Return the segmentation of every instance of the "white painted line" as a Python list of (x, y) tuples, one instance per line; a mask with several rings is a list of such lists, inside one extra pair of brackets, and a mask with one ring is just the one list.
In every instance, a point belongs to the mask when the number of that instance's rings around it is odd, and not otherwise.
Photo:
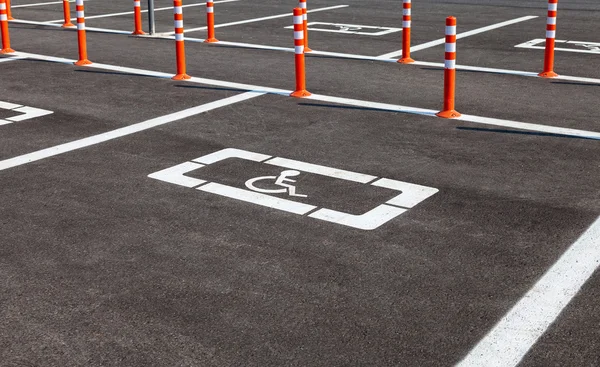
[[(120, 34), (131, 35), (131, 31), (126, 31), (109, 29), (89, 27), (86, 27), (85, 30), (88, 31), (106, 33)], [(10, 22), (13, 23), (28, 24), (55, 27), (61, 28), (63, 25), (50, 23), (33, 21), (23, 20), (18, 19)], [(66, 30), (77, 31), (77, 28), (73, 28), (62, 28)]]
[(431, 187), (423, 186), (410, 183), (393, 180), (385, 178), (382, 178), (371, 184), (374, 186), (381, 187), (399, 191), (403, 193), (385, 203), (388, 204), (405, 208), (411, 208), (438, 192), (439, 190)]
[(265, 163), (281, 167), (288, 168), (321, 175), (365, 184), (374, 180), (378, 177), (369, 175), (352, 172), (329, 167), (283, 158), (276, 157), (265, 162)]
[(72, 151), (84, 148), (118, 138), (132, 134), (196, 115), (222, 107), (257, 97), (265, 93), (246, 92), (237, 95), (167, 115), (159, 117), (111, 131), (45, 149), (0, 161), (0, 171), (29, 163)]
[(204, 167), (204, 165), (196, 163), (190, 162), (186, 162), (151, 174), (148, 177), (159, 180), (165, 182), (174, 184), (185, 187), (192, 188), (203, 184), (207, 182), (207, 181), (186, 176), (184, 174), (195, 170)]
[[(291, 11), (288, 13), (282, 14), (251, 19), (227, 23), (217, 24), (216, 23), (215, 28), (219, 28), (233, 26), (243, 24), (258, 22), (280, 18), (287, 17), (291, 17)], [(338, 6), (333, 6), (309, 10), (308, 13), (312, 13), (317, 12), (338, 9), (347, 7), (350, 5), (336, 5)], [(193, 28), (189, 29), (185, 29), (185, 34), (195, 31), (204, 30), (208, 27), (204, 26), (204, 27)], [(162, 35), (172, 35), (176, 32), (167, 32)]]
[[(565, 48), (559, 47), (555, 47), (555, 51), (563, 51), (568, 52), (579, 53), (600, 54), (600, 43), (588, 42), (577, 41), (559, 40), (555, 40), (555, 44), (565, 44), (583, 47), (583, 49)], [(514, 46), (517, 48), (537, 49), (544, 50), (546, 46), (536, 46), (539, 44), (545, 43), (546, 39), (536, 39)]]
[[(456, 120), (468, 121), (481, 124), (508, 127), (517, 129), (581, 137), (592, 139), (600, 139), (600, 133), (596, 132), (535, 124), (469, 115), (463, 115)], [(420, 115), (436, 118), (436, 110), (374, 102), (314, 94), (304, 99), (347, 105), (357, 106), (388, 111)], [(258, 93), (267, 93), (288, 96), (293, 91), (289, 90), (268, 87), (202, 78), (193, 77), (186, 82), (251, 91)], [(98, 63), (94, 63), (86, 67), (92, 68), (160, 78), (171, 78), (173, 74), (126, 67), (116, 66)], [(72, 65), (75, 60), (57, 57), (20, 52), (15, 52), (17, 56)], [(569, 77), (564, 76), (554, 79), (573, 80), (585, 82), (594, 82), (600, 84), (600, 79)], [(467, 70), (485, 70), (488, 68), (462, 67)], [(420, 63), (438, 66), (444, 64), (426, 63)]]
[(202, 164), (207, 165), (213, 164), (220, 161), (231, 158), (236, 158), (248, 160), (257, 162), (261, 162), (271, 158), (271, 156), (247, 151), (233, 148), (227, 148), (216, 152), (202, 156), (193, 160), (193, 162), (197, 162)]
[(0, 101), (0, 109), (12, 110), (17, 108), (22, 107), (22, 105), (6, 102)]
[[(51, 2), (46, 2), (40, 3), (26, 4), (16, 5), (12, 5), (11, 8), (19, 8), (28, 7), (43, 6), (50, 5), (61, 4), (64, 2), (62, 1), (55, 1)], [(69, 0), (70, 3), (76, 2), (73, 0)], [(91, 0), (83, 0), (86, 1), (86, 2)]]
[(5, 62), (20, 60), (26, 59), (23, 57), (2, 57), (4, 58), (0, 58), (0, 63)]
[[(526, 16), (511, 20), (476, 29), (469, 31), (457, 34), (457, 39), (459, 39), (486, 32), (492, 30), (521, 22), (537, 18), (537, 16)], [(419, 45), (411, 47), (411, 53), (414, 52), (425, 49), (444, 44), (445, 42), (445, 37), (440, 39), (436, 40)], [(378, 58), (383, 59), (387, 59), (400, 56), (402, 55), (402, 50), (395, 51), (385, 54), (378, 56)]]
[[(134, 14), (134, 11), (127, 11), (125, 12), (114, 13), (108, 14), (102, 14), (90, 16), (86, 15), (85, 17), (86, 21), (90, 19), (104, 18), (111, 17)], [(202, 6), (206, 5), (205, 1), (204, 3), (198, 3), (183, 5), (182, 8)], [(216, 0), (213, 4), (218, 4), (241, 1), (241, 0)], [(169, 10), (173, 10), (173, 6), (168, 7), (155, 8), (155, 12), (158, 11)], [(64, 22), (64, 18), (55, 20), (44, 22), (49, 24), (54, 23), (60, 23)], [(141, 13), (146, 13), (149, 11), (146, 9), (141, 11)]]
[(303, 215), (317, 208), (314, 206), (285, 199), (275, 197), (268, 195), (216, 183), (211, 182), (198, 188), (198, 190), (215, 194), (222, 196), (247, 202), (300, 215)]
[(14, 122), (18, 122), (27, 120), (48, 115), (53, 113), (53, 111), (46, 110), (27, 106), (16, 108), (12, 110), (22, 114), (17, 116), (7, 118), (7, 120)]
[(373, 230), (407, 211), (407, 209), (382, 204), (373, 209), (368, 212), (361, 215), (354, 215), (324, 208), (318, 210), (313, 213), (309, 214), (309, 217), (343, 225), (363, 230)]
[(600, 265), (600, 216), (582, 236), (578, 239), (524, 296), (474, 348), (457, 366), (462, 367), (506, 367), (517, 366), (531, 348), (558, 317)]

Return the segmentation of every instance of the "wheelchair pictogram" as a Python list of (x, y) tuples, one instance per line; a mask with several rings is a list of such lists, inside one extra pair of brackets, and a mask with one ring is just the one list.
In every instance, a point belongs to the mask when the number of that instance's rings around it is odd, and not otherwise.
[[(252, 190), (257, 192), (271, 194), (275, 194), (288, 193), (289, 196), (302, 197), (309, 197), (306, 195), (296, 193), (296, 187), (291, 184), (297, 182), (287, 177), (294, 177), (300, 175), (300, 171), (292, 170), (286, 170), (281, 172), (279, 176), (265, 176), (253, 178), (245, 182), (246, 187)], [(265, 189), (257, 187), (254, 184), (260, 181), (273, 181), (273, 185), (282, 187), (277, 189)]]

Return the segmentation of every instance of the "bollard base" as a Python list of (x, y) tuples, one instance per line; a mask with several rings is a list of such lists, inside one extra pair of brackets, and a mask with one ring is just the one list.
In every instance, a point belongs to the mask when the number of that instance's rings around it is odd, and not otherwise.
[(8, 19), (6, 20), (10, 21), (15, 20), (15, 18), (11, 16), (6, 18)]
[(134, 31), (130, 34), (133, 35), (145, 35), (147, 34), (143, 31), (141, 30), (138, 30)]
[(291, 97), (299, 98), (303, 98), (306, 97), (311, 96), (311, 93), (306, 90), (297, 90), (290, 94)]
[(75, 25), (69, 22), (70, 23), (65, 23), (60, 27), (64, 28), (68, 28), (75, 27)]
[(178, 74), (171, 78), (173, 80), (184, 80), (191, 79), (191, 76), (190, 76), (186, 74)]
[(407, 58), (402, 58), (397, 61), (399, 63), (403, 64), (407, 64), (414, 63), (415, 61), (415, 60), (409, 57), (405, 57)]
[(13, 53), (16, 51), (10, 48), (5, 48), (1, 50), (0, 49), (0, 53), (3, 54)]
[(74, 63), (74, 65), (79, 66), (91, 65), (93, 63), (87, 59), (83, 59), (85, 60), (80, 60)]
[(445, 110), (447, 111), (442, 111), (436, 114), (436, 116), (449, 119), (461, 117), (461, 114), (458, 112), (454, 110)]
[(310, 52), (314, 51), (307, 46), (304, 47), (304, 51), (305, 53)]
[(540, 77), (545, 78), (555, 78), (559, 76), (558, 74), (553, 71), (546, 71), (548, 72), (543, 72), (537, 75)]
[(204, 40), (204, 43), (214, 43), (219, 42), (219, 40), (213, 37), (214, 38), (208, 38)]

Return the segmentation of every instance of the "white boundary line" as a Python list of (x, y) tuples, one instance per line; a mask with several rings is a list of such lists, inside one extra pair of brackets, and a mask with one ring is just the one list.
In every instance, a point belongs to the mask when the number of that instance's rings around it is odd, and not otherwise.
[[(465, 121), (480, 124), (505, 127), (517, 129), (578, 137), (600, 140), (600, 132), (595, 132), (576, 129), (521, 122), (463, 114), (464, 115), (454, 120)], [(347, 98), (313, 94), (305, 99), (360, 107), (427, 116), (437, 118), (435, 114), (439, 111), (429, 109), (352, 99)], [(267, 93), (288, 96), (293, 91), (275, 88), (196, 77), (192, 77), (185, 82), (209, 85), (262, 93)], [(173, 74), (134, 68), (124, 67), (98, 63), (95, 63), (85, 67), (92, 68), (160, 78), (171, 78)], [(71, 65), (75, 60), (16, 51), (15, 56), (33, 59), (67, 64)]]
[[(510, 25), (529, 20), (539, 17), (537, 16), (525, 16), (515, 19), (506, 21), (488, 26), (457, 34), (456, 38), (459, 39), (482, 33)], [(444, 44), (445, 42), (445, 37), (437, 40), (432, 41), (412, 47), (411, 48), (410, 53), (425, 49)], [(400, 56), (402, 55), (402, 50), (396, 51), (381, 55), (376, 58), (387, 59)]]
[[(217, 24), (216, 23), (215, 28), (219, 28), (237, 25), (257, 22), (274, 19), (286, 17), (291, 17), (291, 12), (282, 14), (251, 19), (227, 23)], [(343, 8), (350, 6), (348, 5), (336, 5), (338, 6), (333, 6), (309, 10), (308, 13), (318, 12)], [(204, 30), (208, 27), (204, 26), (204, 27), (193, 28), (189, 29), (185, 29), (185, 33), (193, 32), (194, 31)], [(163, 35), (169, 36), (175, 34), (175, 32), (164, 32)]]
[[(555, 44), (564, 44), (587, 45), (593, 45), (598, 48), (597, 50), (587, 49), (573, 49), (557, 47), (554, 48), (555, 51), (561, 51), (577, 53), (596, 54), (596, 55), (600, 54), (600, 43), (588, 42), (577, 41), (561, 40), (555, 40)], [(541, 46), (535, 46), (538, 44), (546, 43), (546, 39), (535, 39), (530, 41), (514, 46), (515, 48), (538, 49), (545, 50), (545, 45)]]
[[(134, 11), (128, 11), (124, 12), (108, 14), (104, 14), (89, 16), (86, 15), (85, 18), (86, 20), (93, 19), (111, 17), (125, 15), (129, 15), (134, 14)], [(205, 1), (204, 3), (198, 3), (183, 5), (182, 8), (194, 7), (206, 5)], [(213, 3), (218, 4), (241, 1), (239, 0), (218, 0)], [(169, 10), (173, 10), (173, 6), (169, 7), (155, 8), (155, 12), (158, 11)], [(48, 24), (64, 22), (64, 18), (45, 22), (43, 22)], [(149, 11), (146, 9), (141, 11), (142, 13), (146, 13)]]
[(9, 58), (0, 58), (0, 63), (12, 61), (21, 60), (26, 58), (24, 57), (11, 57)]
[(0, 161), (0, 171), (26, 164), (68, 152), (87, 147), (132, 134), (196, 115), (219, 108), (260, 96), (266, 93), (250, 91), (188, 109), (152, 119), (132, 125), (89, 137), (26, 154), (12, 158)]
[(462, 367), (506, 367), (517, 366), (531, 348), (562, 312), (600, 265), (600, 216), (580, 238), (576, 241), (525, 295), (475, 347), (457, 366)]

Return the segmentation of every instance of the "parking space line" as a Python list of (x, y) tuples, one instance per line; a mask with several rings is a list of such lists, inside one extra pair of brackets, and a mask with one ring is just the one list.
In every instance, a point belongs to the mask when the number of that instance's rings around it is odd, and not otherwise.
[[(526, 16), (518, 18), (512, 20), (506, 21), (488, 26), (457, 34), (456, 38), (459, 39), (482, 33), (503, 27), (525, 21), (533, 19), (538, 18), (538, 16)], [(414, 52), (444, 44), (445, 42), (445, 38), (441, 38), (433, 41), (411, 47), (410, 52)], [(378, 56), (377, 58), (386, 59), (397, 57), (402, 55), (402, 50), (399, 50)]]
[[(111, 17), (125, 15), (129, 15), (134, 14), (134, 11), (128, 11), (124, 12), (106, 14), (102, 14), (90, 16), (86, 15), (85, 18), (87, 20), (91, 19)], [(185, 5), (181, 7), (184, 8), (202, 6), (206, 5), (205, 1), (204, 3), (197, 3)], [(218, 0), (213, 3), (218, 4), (241, 1), (239, 0)], [(173, 6), (169, 7), (155, 8), (155, 12), (158, 11), (169, 10), (173, 10)], [(54, 23), (59, 23), (64, 22), (64, 18), (55, 20), (44, 22), (49, 24)], [(141, 13), (147, 13), (149, 10), (141, 10)]]
[(149, 129), (193, 116), (222, 107), (226, 106), (260, 96), (266, 94), (258, 92), (246, 92), (240, 94), (170, 114), (114, 130), (78, 140), (33, 152), (12, 158), (0, 161), (0, 171), (58, 155), (94, 145)]
[[(559, 127), (500, 119), (464, 114), (454, 120), (519, 129), (524, 130), (580, 137), (600, 140), (600, 132), (595, 132), (576, 129)], [(314, 94), (304, 99), (338, 104), (356, 106), (385, 111), (413, 114), (438, 118), (435, 114), (440, 111), (435, 110), (406, 106), (360, 100), (346, 98)], [(223, 87), (255, 92), (275, 94), (289, 96), (292, 91), (283, 89), (203, 78), (193, 77), (185, 81), (188, 82)], [(85, 67), (148, 76), (153, 76), (159, 78), (171, 78), (173, 74), (98, 63), (95, 63)], [(16, 52), (15, 55), (34, 59), (62, 63), (72, 66), (74, 60), (57, 57), (20, 52)]]
[(464, 367), (486, 366), (491, 367), (504, 367), (517, 366), (536, 342), (559, 316), (565, 308), (578, 293), (582, 287), (600, 266), (600, 216), (588, 229), (558, 260), (525, 295), (475, 347), (457, 366)]
[[(288, 13), (251, 19), (239, 21), (219, 24), (215, 25), (215, 28), (219, 28), (232, 26), (237, 25), (257, 22), (274, 19), (286, 17), (291, 17), (291, 12)], [(309, 10), (308, 13), (339, 9), (347, 7), (350, 5), (336, 5), (338, 6), (333, 6)], [(208, 27), (204, 26), (206, 27), (202, 27), (187, 29), (186, 28), (185, 33), (193, 32), (194, 31), (204, 30)], [(175, 34), (175, 32), (166, 32), (162, 35), (171, 35)]]

